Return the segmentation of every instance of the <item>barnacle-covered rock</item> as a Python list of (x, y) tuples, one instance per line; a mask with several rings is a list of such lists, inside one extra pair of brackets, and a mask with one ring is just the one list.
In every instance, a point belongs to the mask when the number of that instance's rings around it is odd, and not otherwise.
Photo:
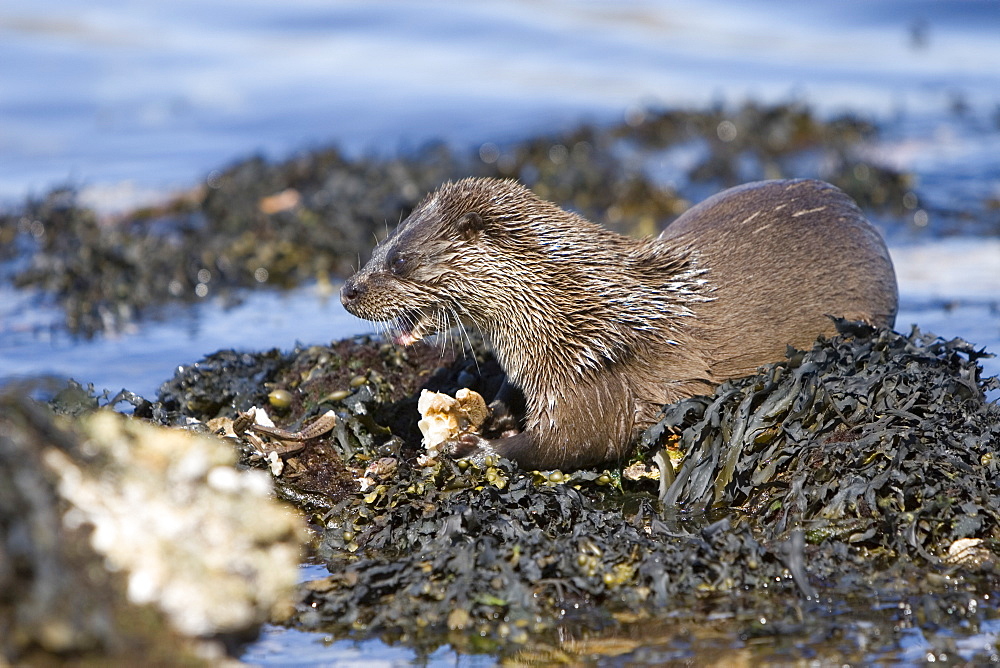
[(173, 662), (199, 662), (223, 655), (223, 646), (207, 642), (212, 638), (235, 640), (253, 635), (264, 621), (287, 614), (288, 597), (295, 584), (304, 528), (296, 511), (274, 501), (268, 476), (258, 471), (237, 471), (233, 449), (215, 439), (172, 428), (158, 427), (100, 409), (75, 422), (58, 418), (42, 406), (8, 393), (0, 395), (0, 618), (0, 659), (34, 662), (61, 657), (111, 659), (125, 663), (144, 662), (151, 656), (169, 656)]

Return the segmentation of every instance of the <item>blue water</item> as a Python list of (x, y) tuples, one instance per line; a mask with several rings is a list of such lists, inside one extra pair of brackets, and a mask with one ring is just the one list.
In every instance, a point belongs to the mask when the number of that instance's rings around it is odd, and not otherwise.
[(6, 0), (0, 8), (0, 197), (10, 199), (66, 181), (103, 187), (128, 181), (141, 193), (189, 186), (219, 164), (258, 151), (280, 156), (298, 148), (333, 142), (355, 151), (385, 151), (434, 139), (480, 142), (512, 137), (589, 118), (619, 118), (627, 108), (655, 101), (671, 105), (702, 105), (714, 101), (803, 99), (823, 110), (849, 109), (887, 117), (900, 111), (932, 117), (944, 115), (958, 94), (973, 113), (992, 114), (1000, 87), (1000, 5), (992, 2), (887, 0), (822, 3), (705, 0), (672, 2), (552, 0), (534, 3), (489, 0), (472, 3), (409, 2), (368, 2), (176, 0), (161, 3), (132, 0)]
[[(166, 193), (191, 188), (226, 163), (258, 152), (278, 159), (297, 150), (333, 143), (352, 153), (389, 153), (441, 138), (461, 148), (559, 130), (585, 120), (612, 123), (649, 104), (702, 107), (714, 103), (803, 101), (826, 115), (848, 110), (880, 122), (883, 136), (865, 150), (873, 161), (913, 172), (928, 212), (966, 202), (974, 213), (1000, 198), (1000, 3), (982, 1), (852, 0), (825, 3), (620, 0), (446, 3), (434, 1), (178, 0), (160, 3), (136, 0), (5, 0), (0, 6), (0, 202), (11, 203), (65, 182), (80, 188), (84, 202), (107, 214), (162, 199)], [(284, 295), (253, 293), (233, 309), (209, 297), (190, 309), (175, 308), (112, 339), (74, 340), (59, 329), (60, 313), (0, 286), (0, 382), (41, 373), (72, 377), (115, 392), (123, 386), (149, 396), (177, 367), (220, 348), (262, 349), (328, 341), (368, 329), (312, 285)], [(918, 233), (895, 232), (889, 240), (900, 277), (902, 308), (896, 328), (905, 331), (911, 323), (1000, 352), (1000, 239), (978, 237), (938, 238)], [(245, 655), (251, 663), (277, 665), (293, 663), (410, 663), (412, 654), (373, 643), (356, 646), (271, 628)], [(433, 664), (470, 662), (445, 653), (432, 657)], [(988, 372), (1000, 373), (1000, 363), (992, 359)]]

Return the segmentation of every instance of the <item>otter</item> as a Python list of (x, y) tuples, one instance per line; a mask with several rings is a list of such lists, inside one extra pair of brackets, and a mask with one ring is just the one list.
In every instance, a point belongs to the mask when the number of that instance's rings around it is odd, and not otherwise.
[(689, 209), (653, 239), (622, 236), (544, 200), (513, 180), (471, 178), (446, 184), (426, 197), (374, 252), (368, 263), (342, 286), (341, 301), (351, 314), (384, 324), (404, 346), (464, 322), (479, 329), (493, 349), (511, 387), (521, 392), (525, 403), (524, 430), (512, 436), (454, 443), (453, 456), (488, 450), (509, 458), (525, 469), (580, 468), (627, 457), (638, 434), (654, 422), (662, 406), (693, 395), (709, 393), (721, 381), (753, 373), (759, 366), (783, 359), (787, 345), (806, 349), (819, 335), (834, 333), (832, 316), (892, 327), (898, 302), (894, 270), (885, 243), (851, 198), (830, 184), (808, 179), (756, 182), (726, 190)]

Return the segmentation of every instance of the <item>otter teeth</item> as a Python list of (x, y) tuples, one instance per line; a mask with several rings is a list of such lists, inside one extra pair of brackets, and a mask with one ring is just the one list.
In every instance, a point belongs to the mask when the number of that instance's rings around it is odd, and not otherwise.
[(422, 337), (414, 336), (410, 331), (405, 331), (393, 336), (393, 341), (398, 345), (408, 346), (420, 340)]
[(392, 339), (397, 345), (408, 346), (424, 338), (426, 328), (423, 314), (418, 312), (409, 316), (401, 316), (392, 321), (390, 327), (393, 332)]

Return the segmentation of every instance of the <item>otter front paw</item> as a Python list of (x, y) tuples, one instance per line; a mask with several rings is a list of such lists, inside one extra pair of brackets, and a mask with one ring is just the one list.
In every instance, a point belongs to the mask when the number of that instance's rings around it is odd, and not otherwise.
[(486, 458), (491, 456), (496, 457), (497, 453), (490, 441), (474, 433), (464, 433), (458, 437), (446, 440), (440, 447), (440, 452), (454, 459), (466, 459), (478, 466), (483, 468), (486, 464)]
[(483, 424), (483, 431), (489, 434), (505, 437), (515, 434), (519, 431), (519, 426), (518, 421), (507, 402), (500, 400), (494, 400), (489, 406), (489, 416)]

